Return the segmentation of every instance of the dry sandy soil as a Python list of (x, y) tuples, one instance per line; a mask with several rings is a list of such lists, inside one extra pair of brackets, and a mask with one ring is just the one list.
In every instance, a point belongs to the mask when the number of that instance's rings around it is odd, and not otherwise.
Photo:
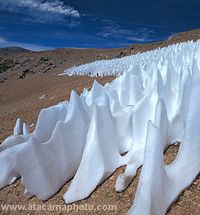
[[(168, 40), (150, 44), (140, 44), (132, 45), (126, 48), (110, 49), (58, 49), (50, 51), (38, 52), (32, 52), (21, 49), (0, 49), (0, 139), (0, 143), (8, 136), (12, 134), (12, 130), (18, 117), (22, 118), (26, 122), (31, 124), (36, 122), (39, 111), (43, 108), (48, 107), (64, 100), (69, 99), (71, 90), (75, 90), (80, 94), (84, 88), (88, 88), (92, 85), (94, 78), (75, 76), (69, 77), (67, 76), (61, 77), (57, 75), (67, 68), (100, 59), (108, 59), (120, 57), (161, 47), (167, 46), (171, 44), (184, 41), (200, 39), (200, 30), (193, 30), (195, 31), (180, 33), (175, 35)], [(116, 193), (114, 189), (115, 181), (118, 174), (124, 170), (123, 166), (117, 170), (112, 176), (96, 189), (94, 193), (88, 198), (75, 204), (78, 205), (86, 204), (95, 206), (98, 205), (116, 205), (116, 210), (108, 211), (101, 210), (97, 211), (72, 211), (68, 214), (125, 214), (132, 204), (134, 197), (139, 177), (140, 170), (128, 189), (122, 193)], [(68, 182), (54, 197), (47, 201), (43, 202), (34, 197), (30, 199), (26, 199), (23, 194), (24, 189), (19, 180), (12, 185), (0, 190), (0, 205), (9, 204), (30, 205), (30, 204), (43, 205), (64, 205), (62, 196), (71, 182)], [(168, 215), (200, 215), (200, 177), (197, 177), (191, 186), (183, 192), (177, 200), (168, 211)], [(66, 212), (58, 210), (48, 211), (3, 211), (0, 207), (0, 214), (65, 214)], [(169, 147), (165, 154), (165, 162), (168, 164), (172, 162), (176, 156), (179, 146)], [(104, 84), (114, 79), (116, 77), (106, 77), (102, 78), (96, 78), (100, 83)], [(43, 95), (43, 99), (39, 98)]]

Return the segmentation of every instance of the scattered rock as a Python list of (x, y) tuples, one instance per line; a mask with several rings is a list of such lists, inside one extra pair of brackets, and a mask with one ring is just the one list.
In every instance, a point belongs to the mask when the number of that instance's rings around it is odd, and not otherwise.
[(118, 55), (116, 55), (116, 58), (119, 58), (127, 56), (127, 55), (124, 51), (120, 51)]
[(13, 60), (6, 58), (0, 61), (0, 73), (2, 73), (15, 66), (15, 64)]
[(44, 94), (38, 99), (42, 100), (48, 97), (49, 96)]
[(43, 56), (39, 58), (41, 59), (40, 60), (45, 62), (50, 60), (52, 58), (50, 58)]
[(27, 74), (29, 73), (29, 69), (25, 69), (19, 77), (20, 79), (24, 79)]
[(33, 123), (28, 127), (31, 128), (36, 125), (35, 124), (35, 123)]

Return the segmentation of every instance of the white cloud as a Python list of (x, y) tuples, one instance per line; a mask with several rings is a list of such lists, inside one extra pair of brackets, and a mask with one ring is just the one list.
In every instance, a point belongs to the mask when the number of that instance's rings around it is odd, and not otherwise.
[(0, 37), (0, 44), (3, 43), (7, 42), (6, 39), (5, 39), (2, 37)]
[(150, 41), (150, 38), (153, 32), (154, 31), (147, 29), (149, 28), (137, 28), (135, 31), (124, 28), (123, 28), (119, 25), (115, 23), (110, 20), (108, 20), (107, 22), (106, 20), (107, 26), (102, 29), (97, 35), (105, 38), (118, 38), (123, 39), (130, 40), (130, 42), (135, 42), (133, 41), (140, 42), (145, 42)]
[(44, 46), (36, 44), (24, 43), (19, 42), (15, 41), (9, 41), (2, 37), (0, 37), (0, 48), (9, 47), (19, 47), (34, 51), (48, 50), (53, 48), (45, 46)]
[(108, 38), (112, 36), (113, 37), (123, 37), (125, 35), (131, 35), (131, 31), (126, 29), (120, 28), (120, 26), (118, 25), (113, 24), (109, 25), (104, 28), (103, 29), (100, 33), (96, 34), (99, 36), (103, 36), (102, 37)]
[(145, 42), (147, 38), (143, 36), (139, 37), (133, 36), (131, 37), (127, 37), (128, 40), (133, 41), (141, 42)]
[(36, 21), (45, 22), (64, 18), (65, 17), (72, 17), (76, 18), (80, 17), (80, 16), (79, 12), (72, 7), (65, 5), (62, 1), (58, 0), (52, 1), (54, 0), (48, 0), (44, 1), (40, 0), (0, 0), (0, 11), (7, 11), (17, 13), (24, 14), (31, 17)]

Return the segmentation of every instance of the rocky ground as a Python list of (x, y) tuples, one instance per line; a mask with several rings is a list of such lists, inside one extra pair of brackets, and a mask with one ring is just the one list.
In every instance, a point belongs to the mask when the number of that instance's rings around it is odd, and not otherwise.
[[(18, 48), (0, 49), (0, 143), (8, 136), (12, 134), (13, 127), (17, 118), (20, 117), (26, 122), (33, 125), (32, 129), (34, 129), (38, 114), (41, 109), (55, 104), (64, 100), (69, 99), (71, 90), (75, 90), (80, 94), (84, 88), (90, 88), (94, 79), (90, 77), (86, 77), (74, 76), (70, 77), (66, 76), (61, 77), (57, 75), (65, 69), (77, 65), (90, 62), (95, 60), (117, 58), (157, 48), (184, 41), (200, 39), (200, 30), (194, 30), (194, 31), (177, 34), (165, 41), (149, 44), (136, 44), (125, 48), (109, 49), (58, 49), (49, 51), (37, 52), (33, 52)], [(119, 168), (112, 176), (96, 189), (96, 191), (87, 199), (79, 202), (75, 205), (87, 204), (96, 205), (117, 205), (117, 210), (111, 211), (85, 211), (71, 212), (68, 214), (126, 214), (133, 201), (138, 181), (140, 170), (138, 172), (137, 176), (127, 190), (122, 193), (116, 193), (114, 189), (115, 181), (117, 176), (125, 168)], [(19, 180), (16, 183), (1, 190), (0, 193), (0, 205), (5, 204), (17, 204), (26, 205), (35, 204), (39, 205), (50, 204), (55, 204), (64, 205), (62, 198), (63, 194), (71, 182), (68, 183), (52, 198), (46, 202), (39, 201), (37, 198), (26, 199), (23, 194), (23, 187)], [(168, 211), (168, 215), (200, 215), (200, 177), (198, 177), (189, 188), (184, 191)], [(165, 162), (168, 164), (174, 160), (178, 150), (178, 146), (173, 146), (168, 149), (165, 154)], [(2, 211), (0, 207), (0, 214), (36, 214), (36, 211)], [(64, 212), (59, 211), (37, 211), (37, 214), (64, 214)], [(101, 78), (97, 78), (100, 83), (104, 84), (114, 79), (116, 77), (107, 77)]]

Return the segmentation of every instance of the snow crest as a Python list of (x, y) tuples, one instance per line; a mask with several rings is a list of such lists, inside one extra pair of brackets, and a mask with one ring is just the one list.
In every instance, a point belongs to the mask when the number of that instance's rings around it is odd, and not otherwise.
[[(129, 185), (135, 176), (138, 168), (142, 165), (142, 170), (134, 202), (128, 214), (164, 215), (171, 204), (184, 189), (191, 184), (200, 171), (200, 117), (200, 96), (200, 41), (177, 44), (161, 49), (132, 56), (106, 61), (100, 61), (69, 70), (65, 73), (72, 74), (103, 75), (122, 74), (112, 82), (103, 86), (95, 81), (90, 91), (85, 89), (79, 97), (73, 90), (69, 100), (43, 110), (39, 114), (35, 131), (30, 134), (25, 123), (18, 119), (12, 136), (8, 137), (0, 146), (0, 189), (20, 178), (25, 188), (25, 194), (29, 197), (36, 195), (41, 200), (46, 200), (53, 196), (66, 182), (73, 178), (69, 188), (64, 195), (64, 202), (71, 203), (86, 198), (106, 179), (120, 166), (126, 165), (125, 173), (119, 175), (116, 182), (116, 191), (121, 192)], [(177, 141), (182, 142), (178, 154), (174, 162), (169, 165), (165, 165), (163, 159), (163, 150)]]

